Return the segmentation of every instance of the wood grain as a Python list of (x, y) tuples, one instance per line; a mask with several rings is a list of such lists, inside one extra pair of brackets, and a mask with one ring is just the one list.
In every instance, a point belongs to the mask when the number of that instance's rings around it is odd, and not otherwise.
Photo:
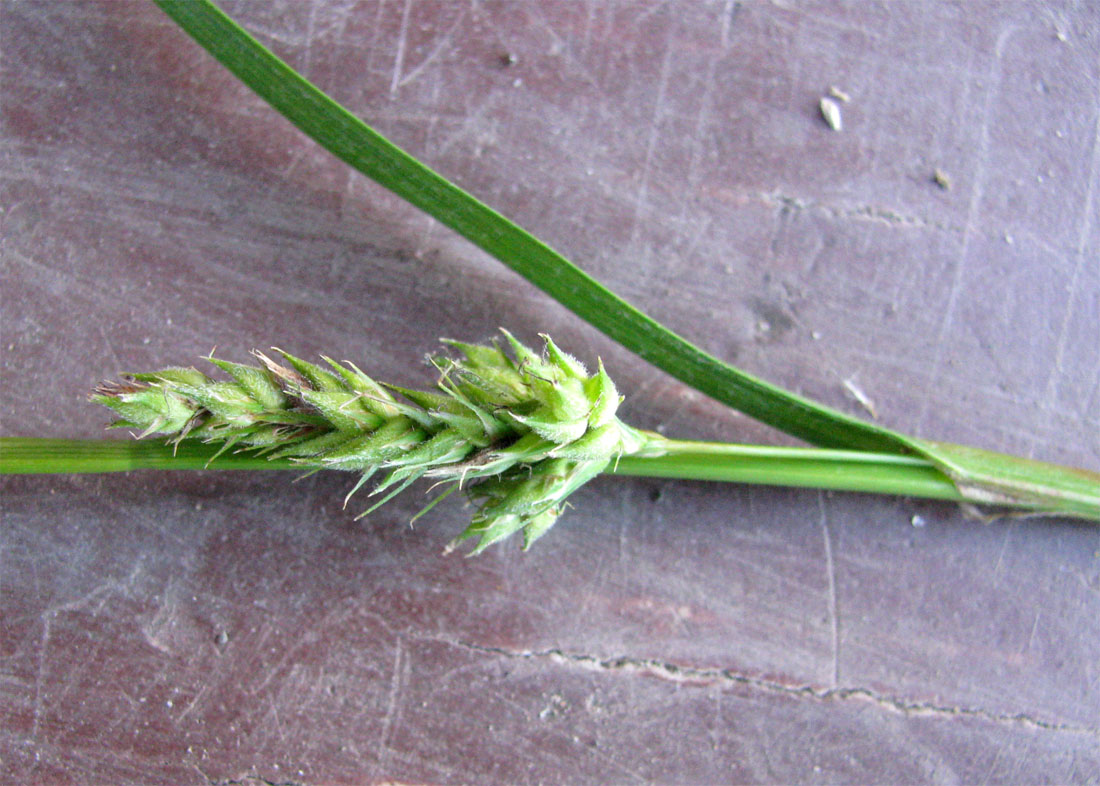
[[(0, 478), (0, 772), (4, 781), (49, 784), (365, 783), (1088, 782), (1100, 773), (1100, 536), (1095, 527), (1060, 520), (976, 522), (949, 504), (663, 481), (603, 479), (584, 489), (564, 520), (526, 556), (509, 544), (471, 561), (440, 554), (469, 513), (450, 500), (409, 529), (418, 492), (357, 523), (340, 505), (348, 477), (194, 473)], [(766, 378), (865, 417), (847, 381), (871, 398), (880, 421), (904, 431), (1098, 469), (1100, 454), (1100, 11), (1078, 3), (603, 3), (327, 2), (225, 2), (225, 8), (275, 51), (389, 137), (565, 252), (611, 287), (709, 350)], [(148, 3), (22, 2), (0, 4), (3, 131), (0, 140), (0, 263), (3, 297), (0, 427), (5, 435), (96, 437), (109, 417), (83, 400), (91, 386), (122, 371), (191, 363), (215, 345), (230, 360), (273, 343), (306, 358), (324, 351), (398, 384), (431, 381), (418, 361), (443, 335), (481, 341), (503, 325), (529, 339), (542, 330), (586, 360), (604, 357), (635, 424), (681, 437), (783, 441), (637, 362), (489, 259), (319, 151), (226, 74)], [(824, 125), (817, 104), (833, 85), (848, 95), (840, 133)]]

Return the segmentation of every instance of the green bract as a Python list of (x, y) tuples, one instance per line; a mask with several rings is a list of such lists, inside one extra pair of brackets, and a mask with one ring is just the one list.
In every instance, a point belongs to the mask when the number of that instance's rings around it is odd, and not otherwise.
[(338, 469), (362, 473), (349, 497), (377, 472), (387, 473), (371, 493), (384, 496), (364, 513), (370, 512), (421, 477), (435, 479), (453, 489), (464, 488), (478, 507), (471, 523), (454, 543), (478, 537), (474, 554), (522, 529), (525, 549), (554, 524), (570, 494), (621, 457), (641, 451), (648, 438), (615, 417), (621, 398), (601, 362), (593, 375), (544, 335), (545, 347), (540, 355), (503, 330), (511, 355), (495, 343), (481, 346), (446, 340), (460, 357), (434, 356), (429, 359), (440, 375), (434, 391), (412, 390), (378, 383), (353, 364), (324, 358), (327, 369), (276, 349), (281, 362), (255, 351), (260, 367), (206, 358), (229, 376), (231, 381), (218, 381), (194, 369), (172, 368), (152, 373), (134, 374), (99, 388), (92, 399), (113, 409), (121, 418), (112, 425), (140, 430), (140, 436), (167, 434), (176, 445), (184, 438), (222, 444), (218, 454), (233, 448), (293, 461), (309, 469)]

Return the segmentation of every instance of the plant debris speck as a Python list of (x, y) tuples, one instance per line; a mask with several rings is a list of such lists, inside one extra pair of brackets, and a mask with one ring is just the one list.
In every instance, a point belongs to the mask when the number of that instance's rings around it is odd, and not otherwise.
[(822, 97), (819, 103), (819, 107), (822, 117), (828, 126), (834, 131), (840, 132), (843, 126), (840, 106), (837, 101), (829, 97)]

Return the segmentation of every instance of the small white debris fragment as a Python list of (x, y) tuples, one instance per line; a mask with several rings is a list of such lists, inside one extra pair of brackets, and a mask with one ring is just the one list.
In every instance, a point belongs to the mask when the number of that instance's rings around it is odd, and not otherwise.
[(827, 97), (820, 98), (819, 106), (822, 117), (831, 129), (838, 132), (842, 130), (842, 119), (840, 106), (834, 99)]
[(936, 168), (933, 173), (932, 180), (938, 187), (945, 191), (951, 190), (952, 183), (950, 177), (943, 170)]
[(918, 528), (923, 528), (926, 524), (926, 520), (921, 516), (916, 514), (911, 517), (910, 522), (913, 527)]
[(1008, 245), (1014, 245), (1014, 237), (1008, 233), (1004, 233), (1004, 242)]
[(843, 381), (843, 385), (846, 391), (870, 414), (872, 418), (877, 419), (877, 414), (874, 401), (856, 384), (852, 377)]
[(834, 85), (835, 86), (830, 86), (828, 93), (831, 97), (836, 99), (844, 103), (847, 103), (851, 101), (851, 96), (847, 93)]
[(817, 341), (822, 338), (822, 333), (815, 330), (811, 332), (811, 336), (812, 340)]

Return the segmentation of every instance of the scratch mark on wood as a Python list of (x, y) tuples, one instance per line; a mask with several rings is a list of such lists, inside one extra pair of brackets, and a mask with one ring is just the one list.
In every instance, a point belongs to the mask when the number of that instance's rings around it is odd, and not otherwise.
[(42, 616), (43, 627), (39, 642), (37, 670), (36, 674), (32, 729), (30, 737), (37, 744), (44, 702), (43, 691), (47, 660), (47, 653), (50, 639), (52, 614), (48, 612)]
[(996, 770), (997, 765), (1000, 760), (1004, 747), (1002, 746), (998, 746), (996, 753), (980, 785), (984, 786), (989, 783), (991, 777)]
[(1000, 550), (999, 551), (997, 560), (995, 564), (993, 572), (994, 584), (999, 583), (1003, 567), (1003, 565), (1008, 543), (1012, 534), (1012, 526), (1006, 527)]
[[(1004, 50), (1009, 40), (1016, 31), (1016, 26), (1009, 26), (1001, 30), (996, 41), (993, 60), (989, 69), (989, 85), (985, 98), (980, 129), (974, 178), (959, 252), (953, 272), (951, 283), (934, 345), (928, 380), (933, 384), (938, 380), (942, 371), (945, 349), (953, 327), (957, 308), (963, 287), (963, 280), (970, 252), (971, 240), (978, 231), (990, 153), (992, 116), (1000, 90)], [(917, 433), (922, 430), (933, 402), (932, 397), (925, 395), (917, 420)]]
[(113, 343), (108, 336), (101, 322), (97, 327), (98, 331), (111, 358), (114, 363), (116, 368), (121, 370), (125, 368), (127, 364), (124, 364), (114, 348)]
[(100, 608), (105, 601), (105, 596), (111, 592), (122, 592), (122, 588), (115, 581), (107, 581), (97, 586), (78, 599), (47, 608), (41, 615), (42, 631), (39, 641), (35, 683), (35, 690), (31, 733), (30, 740), (37, 741), (41, 727), (45, 701), (44, 694), (44, 685), (48, 663), (48, 653), (52, 632), (52, 622), (59, 613), (76, 611), (89, 607), (96, 600)]
[[(1092, 232), (1093, 222), (1096, 210), (1094, 204), (1097, 181), (1100, 180), (1100, 114), (1098, 114), (1092, 144), (1092, 153), (1087, 187), (1076, 247), (1076, 260), (1068, 289), (1068, 301), (1059, 331), (1053, 364), (1047, 386), (1046, 395), (1047, 400), (1056, 402), (1059, 394), (1059, 384), (1064, 372), (1065, 353), (1069, 340), (1070, 325), (1075, 313), (1075, 305), (1080, 279), (1087, 255), (1086, 251), (1089, 238)], [(1100, 86), (1098, 86), (1096, 105), (1100, 108)], [(1090, 262), (1094, 264), (1095, 260), (1090, 257)]]
[(290, 161), (284, 170), (282, 177), (288, 180), (292, 174), (310, 149), (304, 146), (296, 150), (291, 157)]
[(641, 180), (632, 220), (631, 245), (636, 244), (638, 240), (641, 214), (648, 196), (648, 182), (652, 168), (652, 164), (659, 136), (660, 122), (664, 109), (668, 84), (671, 71), (673, 46), (672, 41), (672, 26), (669, 26), (654, 105), (653, 115), (651, 120), (645, 157), (642, 166)]
[(618, 563), (620, 568), (624, 568), (627, 564), (626, 557), (627, 540), (626, 531), (626, 516), (620, 516), (618, 530)]
[[(454, 34), (466, 19), (465, 11), (457, 17), (455, 21), (425, 58), (407, 74), (401, 77), (397, 83), (396, 87), (403, 87), (416, 79), (444, 50), (453, 40)], [(394, 88), (390, 88), (392, 96)]]
[(173, 721), (175, 725), (179, 725), (195, 708), (207, 691), (210, 685), (204, 684), (200, 688), (195, 695), (180, 714), (174, 717)]
[(835, 690), (839, 685), (840, 678), (839, 669), (840, 651), (839, 620), (836, 589), (835, 566), (832, 553), (831, 536), (823, 491), (818, 493), (819, 521), (823, 537), (827, 579), (828, 583), (828, 601), (831, 632), (832, 663), (831, 686)]
[[(795, 588), (800, 590), (808, 595), (815, 595), (819, 589), (817, 585), (802, 581), (798, 576), (764, 565), (763, 561), (750, 557), (742, 557), (734, 555), (728, 555), (732, 562), (744, 568), (747, 573), (758, 576), (765, 577), (774, 582), (779, 586)], [(763, 538), (756, 539), (765, 542)]]
[(728, 50), (730, 42), (730, 32), (737, 15), (741, 9), (741, 4), (740, 0), (727, 0), (723, 15), (722, 14), (720, 39), (723, 48)]
[[(600, 750), (599, 745), (590, 749), (590, 753), (596, 757), (630, 778), (631, 781), (639, 783), (651, 783), (652, 779), (647, 777), (642, 773), (631, 768), (619, 761), (614, 752), (610, 754)], [(572, 735), (558, 735), (566, 739), (572, 742)]]
[[(718, 58), (712, 56), (708, 62), (692, 137), (690, 149), (690, 154), (685, 187), (682, 192), (678, 223), (682, 226), (687, 225), (689, 213), (694, 211), (688, 206), (699, 185), (699, 174), (703, 153), (706, 125), (709, 119)], [(702, 234), (700, 229), (690, 243), (692, 250), (695, 246)], [(709, 229), (711, 219), (708, 215), (703, 222), (705, 228)]]
[[(680, 253), (682, 257), (690, 259), (705, 239), (709, 246), (713, 236), (712, 231), (714, 220), (709, 216), (696, 223), (696, 227), (690, 236), (680, 235), (685, 241), (685, 245)], [(691, 190), (690, 188), (684, 193), (682, 216), (686, 215), (687, 211), (686, 207)], [(685, 219), (681, 223), (686, 226), (689, 222)]]
[(402, 680), (404, 653), (404, 646), (400, 637), (398, 637), (395, 644), (394, 658), (387, 706), (379, 739), (380, 762), (384, 770), (387, 766), (390, 752), (390, 741), (395, 719), (397, 715), (402, 687)]
[(273, 726), (278, 736), (280, 743), (286, 744), (288, 738), (286, 729), (281, 720), (278, 707), (279, 702), (276, 695), (273, 694), (268, 696), (269, 711), (273, 722)]
[[(562, 36), (557, 31), (536, 4), (532, 4), (528, 11), (553, 40), (551, 52), (573, 68), (578, 75), (587, 83), (597, 90), (602, 91), (599, 81), (583, 59), (575, 54), (574, 49), (570, 42), (572, 35)], [(589, 4), (587, 11), (584, 36), (582, 40), (586, 42), (591, 36), (592, 8)], [(583, 43), (580, 49), (582, 53), (587, 51), (587, 43)], [(503, 40), (504, 34), (498, 32), (498, 37)]]
[(1036, 614), (1027, 644), (1023, 651), (1025, 653), (1030, 652), (1032, 649), (1036, 640), (1038, 628), (1042, 612), (1041, 608)]
[(315, 21), (319, 0), (315, 0), (310, 5), (309, 12), (307, 16), (307, 24), (305, 38), (305, 50), (303, 61), (302, 73), (308, 78), (310, 75), (312, 54), (314, 42), (315, 28)]
[(406, 49), (409, 18), (412, 4), (412, 0), (405, 0), (399, 31), (396, 54), (391, 78), (390, 91), (390, 97), (394, 98), (400, 85)]

